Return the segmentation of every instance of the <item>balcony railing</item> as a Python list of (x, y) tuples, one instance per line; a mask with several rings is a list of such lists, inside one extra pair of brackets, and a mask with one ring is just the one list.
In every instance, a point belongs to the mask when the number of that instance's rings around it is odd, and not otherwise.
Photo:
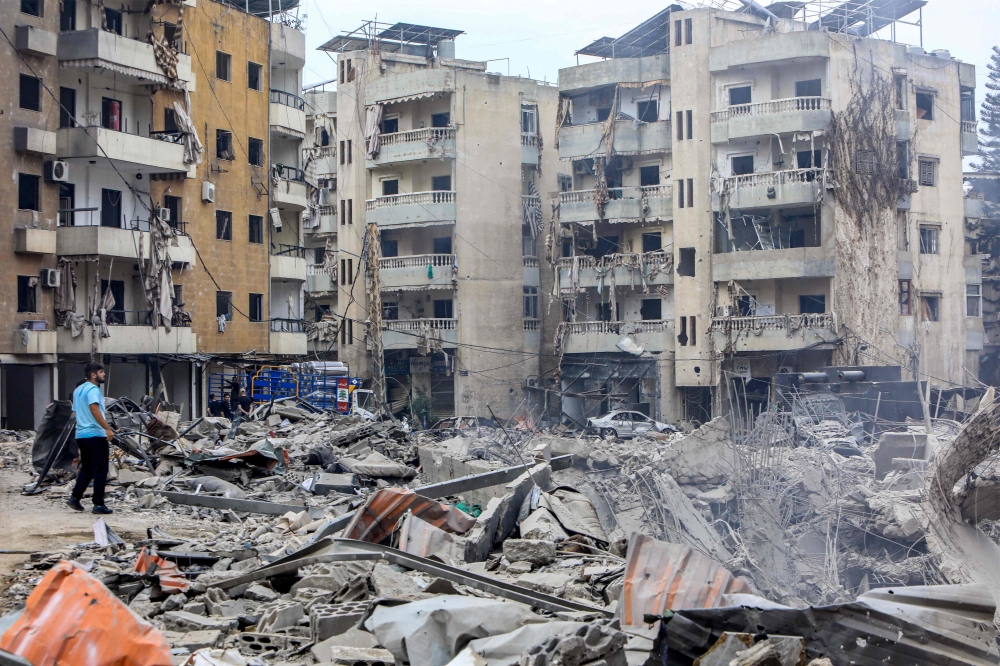
[(786, 331), (789, 336), (797, 329), (827, 329), (836, 332), (836, 317), (834, 313), (823, 313), (821, 314), (793, 314), (762, 316), (730, 317), (717, 317), (712, 319), (711, 332), (730, 333), (776, 331)]
[(272, 250), (271, 254), (274, 256), (287, 256), (305, 259), (309, 248), (287, 244), (278, 244), (272, 246)]
[(538, 257), (534, 256), (523, 256), (522, 259), (523, 264), (523, 268), (539, 268), (539, 262)]
[(660, 252), (634, 253), (615, 253), (597, 257), (586, 255), (575, 257), (565, 257), (558, 259), (557, 264), (560, 269), (568, 271), (572, 270), (575, 261), (579, 269), (608, 268), (615, 266), (629, 268), (639, 268), (643, 266), (670, 266), (673, 260), (671, 253)]
[(303, 160), (311, 159), (334, 158), (336, 157), (336, 146), (332, 145), (328, 145), (326, 146), (314, 146), (302, 149)]
[(541, 327), (540, 319), (534, 318), (523, 318), (523, 325), (524, 331), (539, 331)]
[(270, 92), (270, 102), (285, 105), (300, 111), (304, 111), (305, 104), (304, 99), (294, 94), (279, 90), (271, 89)]
[(672, 324), (670, 320), (640, 320), (636, 321), (597, 321), (575, 322), (563, 322), (559, 326), (572, 335), (610, 334), (621, 335), (626, 335), (669, 331)]
[(424, 128), (388, 134), (381, 134), (380, 139), (382, 146), (390, 146), (413, 142), (426, 142), (431, 149), (441, 142), (447, 140), (454, 140), (456, 135), (454, 127), (447, 127), (445, 128)]
[(961, 123), (961, 129), (962, 133), (973, 134), (977, 134), (978, 121), (966, 121), (962, 120)]
[(456, 255), (452, 254), (423, 254), (398, 257), (384, 257), (379, 259), (379, 268), (382, 270), (416, 268), (423, 268), (429, 265), (436, 267), (450, 267), (455, 265), (456, 259)]
[(802, 169), (793, 169), (769, 172), (762, 172), (733, 176), (726, 178), (726, 182), (730, 189), (772, 187), (776, 187), (789, 184), (821, 181), (826, 170), (822, 168), (806, 168)]
[(184, 142), (185, 132), (177, 131), (152, 131), (148, 134), (151, 138), (170, 143), (181, 144)]
[(319, 207), (319, 212), (320, 216), (337, 216), (336, 206), (332, 205), (324, 205)]
[(305, 319), (281, 318), (270, 318), (270, 330), (273, 332), (298, 333), (304, 333), (308, 324)]
[[(151, 310), (121, 310), (113, 309), (106, 312), (105, 322), (110, 326), (144, 326), (151, 327), (153, 324), (153, 314)], [(190, 327), (190, 322), (175, 319), (171, 326)]]
[[(657, 198), (670, 196), (670, 185), (653, 185), (649, 186), (631, 186), (616, 188), (608, 188), (609, 200), (629, 199)], [(559, 194), (561, 204), (594, 203), (594, 190), (565, 191)]]
[(817, 97), (796, 97), (783, 99), (732, 106), (724, 110), (712, 112), (711, 117), (711, 123), (722, 123), (734, 118), (762, 116), (795, 111), (819, 111), (832, 109), (831, 100), (827, 98)]
[(273, 164), (272, 169), (280, 179), (296, 182), (305, 182), (304, 172), (299, 168), (282, 165), (280, 173), (278, 173), (277, 166)]
[(455, 191), (430, 191), (384, 196), (366, 201), (366, 210), (371, 211), (391, 207), (413, 205), (455, 203)]
[(457, 318), (424, 318), (422, 319), (384, 320), (383, 325), (385, 330), (399, 332), (419, 332), (425, 329), (438, 330), (455, 330), (457, 327)]
[(521, 133), (521, 145), (529, 147), (538, 147), (538, 135), (535, 133)]

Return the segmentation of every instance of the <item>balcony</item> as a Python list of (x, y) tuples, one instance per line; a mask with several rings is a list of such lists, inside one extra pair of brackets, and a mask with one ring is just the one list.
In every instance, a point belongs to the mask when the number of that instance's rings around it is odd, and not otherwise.
[[(826, 182), (827, 170), (822, 168), (809, 168), (755, 173), (729, 177), (724, 179), (723, 186), (729, 195), (729, 204), (731, 208), (761, 208), (796, 205), (813, 205), (818, 201)], [(719, 193), (713, 193), (713, 208), (719, 210)]]
[(715, 73), (735, 68), (766, 64), (770, 65), (786, 61), (815, 58), (830, 58), (831, 38), (826, 32), (814, 31), (800, 31), (762, 36), (754, 35), (745, 39), (737, 39), (727, 44), (709, 49), (708, 65), (710, 72)]
[(332, 145), (327, 146), (315, 146), (302, 149), (303, 163), (310, 160), (315, 164), (315, 171), (318, 176), (337, 175), (337, 151), (336, 146)]
[(369, 163), (369, 168), (396, 163), (431, 159), (456, 158), (456, 130), (452, 127), (445, 128), (426, 128), (380, 135), (380, 151)]
[(456, 203), (454, 191), (430, 191), (378, 197), (366, 202), (366, 222), (374, 222), (379, 226), (385, 228), (403, 227), (413, 224), (421, 225), (454, 223), (456, 219)]
[(302, 228), (305, 234), (337, 234), (337, 213), (336, 206), (332, 205), (323, 205), (319, 207), (319, 223), (315, 226)]
[(819, 97), (797, 97), (732, 106), (724, 110), (711, 112), (711, 143), (725, 143), (731, 140), (748, 137), (829, 129), (832, 118), (832, 108), (830, 99)]
[[(598, 258), (586, 255), (574, 257), (566, 257), (558, 259), (560, 289), (576, 291), (588, 288), (602, 288), (612, 285), (619, 286), (668, 285), (673, 283), (673, 258), (671, 254), (660, 251), (647, 253), (629, 253), (611, 254)], [(612, 269), (614, 274), (612, 282)]]
[(110, 337), (92, 336), (90, 326), (85, 326), (83, 333), (74, 339), (70, 330), (61, 327), (57, 332), (57, 345), (59, 354), (83, 354), (90, 355), (92, 348), (92, 340), (96, 339), (97, 354), (189, 354), (198, 353), (196, 335), (190, 327), (173, 326), (168, 333), (162, 326), (155, 328), (145, 324), (147, 318), (141, 313), (118, 311), (108, 312), (109, 320), (121, 313), (124, 324), (116, 324), (109, 322), (108, 329)]
[[(661, 121), (650, 123), (640, 123), (636, 127), (633, 120), (619, 120), (615, 122), (613, 146), (615, 153), (622, 155), (637, 155), (669, 152), (672, 146), (671, 123), (667, 121)], [(597, 122), (580, 125), (563, 126), (559, 131), (559, 158), (577, 160), (605, 155), (604, 143), (602, 139), (604, 122)]]
[(604, 321), (566, 322), (560, 323), (555, 337), (564, 339), (563, 348), (564, 353), (622, 353), (616, 346), (623, 337), (628, 337), (649, 352), (658, 352), (673, 348), (673, 340), (674, 322), (666, 320), (649, 320), (645, 321)]
[(529, 286), (540, 287), (540, 274), (539, 261), (537, 256), (522, 256), (522, 279), (524, 286)]
[(303, 172), (299, 169), (283, 165), (281, 174), (276, 184), (272, 182), (271, 189), (272, 200), (279, 209), (292, 212), (300, 212), (306, 209), (308, 204), (306, 186)]
[(305, 319), (272, 318), (270, 322), (269, 343), (269, 351), (272, 355), (283, 356), (300, 356), (308, 353), (308, 344)]
[(981, 193), (977, 197), (971, 196), (963, 199), (964, 213), (964, 218), (975, 219), (979, 219), (983, 217), (984, 200)]
[(615, 58), (562, 69), (558, 72), (560, 92), (577, 94), (620, 83), (636, 83), (649, 84), (660, 81), (670, 81), (670, 57), (667, 53), (637, 58)]
[(438, 94), (451, 92), (455, 90), (454, 74), (451, 69), (439, 68), (441, 69), (421, 69), (410, 72), (377, 78), (365, 87), (365, 99), (368, 104), (379, 103), (387, 104), (422, 98), (428, 98)]
[(301, 139), (305, 137), (306, 124), (305, 103), (303, 99), (293, 94), (279, 90), (270, 89), (270, 104), (269, 109), (271, 130), (277, 134), (294, 139)]
[(18, 51), (32, 55), (44, 57), (57, 55), (58, 39), (57, 33), (29, 25), (16, 25), (15, 30), (15, 46)]
[(422, 319), (388, 320), (383, 322), (383, 349), (394, 349), (415, 348), (420, 337), (426, 337), (432, 340), (440, 340), (444, 347), (456, 347), (458, 342), (457, 319), (453, 318), (449, 319), (426, 318)]
[(836, 263), (834, 250), (822, 247), (803, 247), (799, 248), (743, 251), (712, 254), (712, 280), (718, 282), (727, 282), (731, 280), (755, 280), (822, 277), (834, 277)]
[(270, 278), (276, 280), (306, 281), (307, 273), (305, 254), (308, 248), (281, 244), (277, 246), (278, 250), (269, 256)]
[[(90, 226), (60, 226), (56, 231), (56, 248), (55, 253), (61, 256), (77, 256), (84, 255), (136, 259), (140, 256), (137, 250), (141, 245), (142, 257), (150, 257), (150, 232), (128, 229), (92, 225)], [(190, 238), (186, 236), (176, 236), (174, 240), (177, 244), (167, 247), (172, 263), (196, 265), (196, 254)]]
[(838, 340), (837, 319), (834, 313), (818, 314), (792, 314), (765, 316), (731, 317), (713, 317), (710, 331), (714, 336), (716, 349), (730, 349), (734, 352), (791, 351), (807, 348), (832, 349)]
[(652, 185), (654, 186), (611, 188), (607, 189), (610, 199), (604, 205), (603, 217), (598, 213), (593, 190), (560, 192), (559, 218), (561, 222), (575, 222), (590, 223), (601, 220), (618, 223), (673, 220), (673, 205), (671, 185)]
[(102, 168), (113, 168), (129, 171), (145, 171), (155, 173), (188, 173), (188, 165), (184, 163), (184, 149), (182, 143), (175, 141), (176, 134), (159, 134), (163, 139), (147, 137), (99, 127), (60, 128), (57, 132), (57, 154), (61, 160), (82, 164), (95, 164)]
[(456, 266), (456, 254), (425, 254), (399, 257), (388, 257), (379, 259), (379, 281), (382, 290), (391, 291), (454, 288), (457, 277)]
[(55, 254), (57, 247), (57, 231), (48, 229), (25, 227), (14, 228), (14, 251), (18, 253), (33, 254)]
[(30, 127), (14, 127), (14, 147), (17, 152), (39, 155), (57, 155), (57, 136), (56, 132)]
[(542, 329), (541, 320), (536, 318), (523, 318), (524, 338), (524, 345), (525, 351), (536, 353), (540, 352), (542, 340)]
[[(58, 36), (58, 59), (62, 68), (83, 68), (99, 71), (108, 71), (126, 83), (149, 85), (163, 85), (171, 82), (157, 63), (152, 45), (97, 28), (60, 32)], [(194, 79), (191, 69), (191, 59), (189, 55), (180, 53), (176, 68), (178, 80), (188, 84), (189, 90), (193, 90)]]
[(977, 121), (962, 121), (961, 122), (961, 135), (962, 157), (979, 154), (978, 145), (978, 136)]
[(521, 163), (529, 165), (538, 165), (539, 153), (538, 143), (539, 137), (537, 133), (526, 133), (522, 132), (521, 137)]
[(305, 66), (306, 50), (304, 33), (276, 21), (271, 23), (271, 38), (272, 60), (275, 65), (281, 65), (290, 69), (301, 69)]
[(308, 293), (329, 293), (336, 292), (337, 286), (333, 275), (325, 270), (321, 264), (311, 264), (306, 266), (306, 286), (305, 288)]
[(47, 330), (43, 331), (35, 330), (27, 330), (27, 343), (20, 328), (14, 331), (13, 337), (14, 343), (12, 348), (14, 353), (19, 354), (56, 354), (58, 350), (57, 347), (57, 331), (53, 330)]

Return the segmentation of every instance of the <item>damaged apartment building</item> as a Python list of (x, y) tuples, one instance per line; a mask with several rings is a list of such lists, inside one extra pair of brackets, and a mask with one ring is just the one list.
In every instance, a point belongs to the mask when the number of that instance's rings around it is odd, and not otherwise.
[[(558, 91), (553, 84), (488, 72), (486, 63), (456, 58), (455, 41), (462, 31), (400, 23), (393, 25), (369, 22), (361, 28), (335, 38), (319, 48), (337, 57), (337, 93), (312, 92), (314, 149), (326, 169), (323, 213), (309, 235), (314, 265), (309, 295), (317, 321), (312, 344), (348, 364), (354, 376), (380, 375), (372, 360), (383, 360), (386, 394), (395, 412), (407, 408), (419, 415), (488, 415), (488, 404), (498, 416), (511, 416), (526, 399), (525, 384), (547, 370), (555, 324), (548, 321), (542, 295), (549, 292), (551, 272), (540, 270), (538, 251), (544, 248), (545, 217), (540, 195), (558, 189), (558, 162), (554, 136)], [(326, 248), (336, 249), (336, 258), (326, 257)], [(336, 172), (328, 160), (336, 155)]]
[(559, 71), (558, 152), (569, 173), (561, 178), (553, 223), (554, 297), (561, 299), (564, 318), (556, 336), (564, 414), (577, 420), (621, 405), (661, 420), (705, 421), (735, 404), (764, 406), (772, 399), (775, 374), (807, 372), (838, 364), (919, 366), (920, 378), (942, 389), (974, 383), (983, 346), (982, 261), (965, 242), (961, 158), (976, 153), (975, 69), (941, 50), (929, 52), (889, 40), (893, 23), (926, 3), (775, 3), (771, 9), (720, 0), (698, 7), (676, 2), (619, 38), (601, 37), (576, 54), (600, 59)]
[(288, 11), (298, 3), (284, 2), (283, 13), (271, 14), (267, 1), (165, 0), (94, 3), (83, 0), (18, 0), (5, 3), (0, 18), (6, 37), (2, 75), (7, 91), (8, 133), (0, 151), (16, 174), (2, 186), (11, 240), (2, 248), (11, 267), (3, 282), (10, 313), (2, 345), (3, 413), (7, 427), (34, 428), (50, 399), (68, 397), (82, 375), (83, 364), (95, 359), (108, 365), (108, 395), (135, 397), (156, 393), (194, 418), (207, 400), (208, 376), (249, 355), (259, 362), (307, 353), (303, 314), (306, 265), (300, 217), (307, 216), (309, 188), (300, 168), (305, 119), (300, 77), (305, 58), (304, 36)]

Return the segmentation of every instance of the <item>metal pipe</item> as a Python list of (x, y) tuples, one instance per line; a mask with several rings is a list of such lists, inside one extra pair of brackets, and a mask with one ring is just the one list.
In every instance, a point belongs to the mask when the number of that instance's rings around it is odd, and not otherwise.
[(840, 381), (847, 382), (856, 382), (865, 380), (865, 372), (858, 370), (848, 370), (846, 371), (838, 371), (837, 376)]
[(823, 372), (814, 372), (810, 373), (798, 373), (798, 379), (799, 383), (826, 383), (830, 380), (828, 374)]

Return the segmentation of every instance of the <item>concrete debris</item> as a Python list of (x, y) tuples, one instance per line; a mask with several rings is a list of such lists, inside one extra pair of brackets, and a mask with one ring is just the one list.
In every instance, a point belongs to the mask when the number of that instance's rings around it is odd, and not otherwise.
[(512, 562), (524, 561), (536, 565), (544, 565), (553, 562), (556, 556), (556, 548), (555, 543), (548, 541), (525, 539), (508, 539), (503, 542), (503, 554), (506, 559)]

